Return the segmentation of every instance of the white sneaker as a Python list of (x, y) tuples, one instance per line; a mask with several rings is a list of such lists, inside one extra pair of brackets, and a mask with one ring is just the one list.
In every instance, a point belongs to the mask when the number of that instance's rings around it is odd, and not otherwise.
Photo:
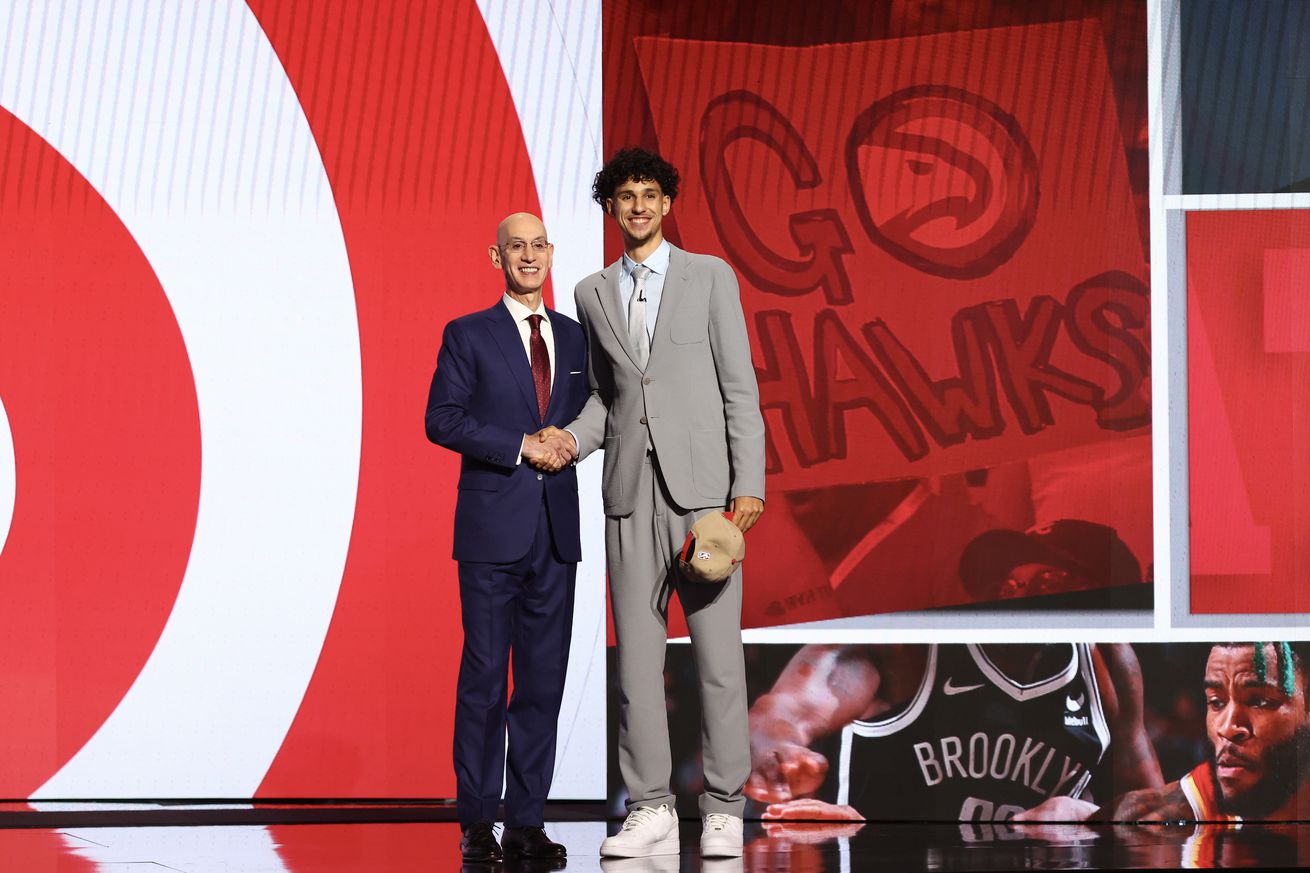
[[(666, 803), (656, 807), (636, 807), (630, 811), (620, 831), (601, 842), (600, 853), (601, 857), (639, 858), (660, 855), (676, 855), (680, 852), (678, 829), (678, 820)], [(740, 853), (740, 823), (738, 829), (738, 853)]]
[(729, 814), (711, 813), (703, 817), (703, 830), (700, 843), (702, 857), (716, 858), (741, 857), (743, 850), (743, 819)]

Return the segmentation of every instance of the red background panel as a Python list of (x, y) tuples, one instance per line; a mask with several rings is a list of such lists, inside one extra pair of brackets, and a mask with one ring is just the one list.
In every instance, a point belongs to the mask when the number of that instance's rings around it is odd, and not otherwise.
[(1187, 217), (1187, 242), (1191, 607), (1196, 613), (1254, 613), (1303, 612), (1310, 608), (1310, 593), (1303, 582), (1310, 574), (1310, 370), (1304, 325), (1307, 302), (1304, 268), (1310, 263), (1310, 214), (1283, 211), (1192, 213)]

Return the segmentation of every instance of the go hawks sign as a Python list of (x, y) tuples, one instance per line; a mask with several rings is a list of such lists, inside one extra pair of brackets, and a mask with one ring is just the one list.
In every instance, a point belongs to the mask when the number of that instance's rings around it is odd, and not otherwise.
[(812, 48), (639, 39), (637, 48), (662, 148), (691, 178), (675, 210), (682, 239), (693, 249), (719, 252), (737, 268), (753, 340), (769, 437), (769, 470), (778, 486), (792, 488), (958, 472), (1115, 437), (1149, 427), (1149, 297), (1142, 249), (1110, 82), (1095, 22), (1076, 22)]

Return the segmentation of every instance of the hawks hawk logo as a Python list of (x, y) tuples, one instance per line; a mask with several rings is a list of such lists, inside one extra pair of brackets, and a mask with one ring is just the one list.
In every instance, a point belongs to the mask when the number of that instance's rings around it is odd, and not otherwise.
[(1026, 237), (1035, 220), (1038, 202), (1038, 168), (1035, 153), (1015, 118), (987, 99), (954, 86), (924, 85), (900, 90), (868, 107), (854, 122), (846, 144), (846, 168), (860, 221), (870, 240), (898, 259), (929, 274), (956, 279), (970, 279), (985, 276), (1010, 259)]

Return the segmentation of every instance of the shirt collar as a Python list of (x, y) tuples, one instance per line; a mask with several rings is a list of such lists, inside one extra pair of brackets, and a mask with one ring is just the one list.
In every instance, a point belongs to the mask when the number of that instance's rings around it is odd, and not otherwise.
[(547, 313), (547, 309), (543, 302), (539, 309), (535, 311), (529, 309), (522, 303), (507, 293), (503, 294), (502, 301), (516, 322), (525, 321), (531, 314), (538, 314), (542, 316), (544, 321), (549, 322), (549, 318)]
[[(654, 252), (642, 263), (654, 273), (660, 275), (666, 275), (670, 261), (671, 251), (670, 243), (665, 238)], [(624, 277), (629, 276), (637, 264), (625, 252), (621, 260)]]

